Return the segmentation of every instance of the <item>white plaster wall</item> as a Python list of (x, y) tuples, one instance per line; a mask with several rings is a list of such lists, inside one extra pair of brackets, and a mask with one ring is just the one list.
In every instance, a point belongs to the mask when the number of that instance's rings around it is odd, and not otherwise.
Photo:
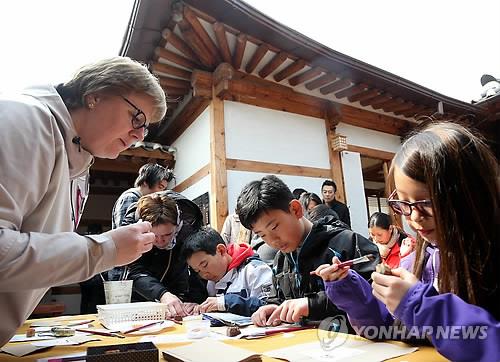
[(210, 194), (211, 186), (211, 182), (210, 175), (207, 175), (199, 181), (191, 186), (185, 190), (180, 193), (190, 200), (192, 200), (201, 195), (207, 192)]
[[(240, 171), (234, 171), (228, 170), (227, 175), (228, 209), (229, 213), (234, 212), (236, 206), (237, 198), (245, 185), (251, 181), (258, 180), (267, 175), (263, 173)], [(310, 192), (314, 192), (321, 197), (321, 185), (325, 179), (319, 178), (276, 174), (290, 189), (292, 191), (296, 188), (303, 188)]]
[(325, 124), (325, 120), (285, 112), (267, 109), (235, 102), (225, 101), (224, 106), (226, 141), (226, 158), (249, 160), (274, 163), (321, 168), (330, 168), (329, 156)]
[(366, 205), (364, 188), (360, 154), (355, 152), (344, 151), (341, 154), (344, 178), (344, 184), (347, 202), (350, 213), (352, 230), (366, 237), (368, 236), (367, 226), (368, 222)]
[(377, 131), (362, 128), (343, 123), (339, 123), (336, 129), (336, 133), (338, 133), (347, 136), (347, 142), (348, 144), (390, 152), (397, 152), (401, 146), (401, 141), (399, 136), (389, 134)]
[(176, 162), (174, 170), (177, 184), (182, 182), (204, 166), (210, 162), (210, 147), (209, 106), (184, 132), (172, 145), (176, 150), (175, 158)]

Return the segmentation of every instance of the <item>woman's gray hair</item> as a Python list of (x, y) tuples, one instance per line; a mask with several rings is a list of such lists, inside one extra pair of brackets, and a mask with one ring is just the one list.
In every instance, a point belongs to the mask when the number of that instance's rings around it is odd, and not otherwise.
[(124, 96), (133, 92), (147, 95), (153, 100), (154, 108), (151, 123), (155, 123), (162, 120), (166, 112), (166, 103), (165, 94), (159, 83), (158, 79), (148, 70), (146, 66), (138, 62), (127, 57), (114, 57), (89, 64), (80, 68), (70, 81), (58, 86), (57, 89), (68, 109), (74, 109), (86, 107), (85, 97), (90, 94), (98, 93), (112, 95), (119, 95)]

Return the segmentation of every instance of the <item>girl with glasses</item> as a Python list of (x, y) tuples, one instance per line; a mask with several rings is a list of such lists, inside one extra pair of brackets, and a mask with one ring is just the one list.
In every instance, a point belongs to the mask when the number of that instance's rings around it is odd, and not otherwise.
[(394, 192), (389, 199), (389, 205), (395, 213), (403, 215), (408, 223), (417, 233), (417, 250), (402, 262), (402, 267), (392, 270), (392, 276), (373, 272), (371, 285), (349, 268), (338, 269), (338, 259), (334, 258), (332, 265), (322, 265), (315, 271), (323, 278), (328, 296), (341, 309), (346, 311), (353, 326), (361, 335), (368, 326), (386, 330), (401, 324), (413, 332), (400, 335), (429, 339), (441, 354), (452, 360), (500, 361), (500, 274), (498, 230), (499, 212), (499, 168), (497, 160), (480, 137), (460, 125), (442, 122), (429, 125), (406, 141), (393, 160), (389, 175)]

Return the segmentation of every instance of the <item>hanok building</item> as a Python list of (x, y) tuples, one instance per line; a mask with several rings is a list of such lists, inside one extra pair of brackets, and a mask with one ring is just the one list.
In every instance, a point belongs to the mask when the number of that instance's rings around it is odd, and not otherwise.
[(162, 124), (151, 132), (147, 140), (170, 146), (175, 152), (176, 190), (202, 204), (209, 203), (210, 225), (220, 230), (226, 216), (234, 210), (237, 196), (245, 184), (266, 174), (277, 174), (292, 188), (301, 187), (318, 194), (324, 179), (333, 179), (338, 187), (337, 198), (349, 205), (353, 230), (367, 235), (367, 218), (373, 211), (386, 211), (384, 190), (389, 162), (400, 146), (402, 136), (419, 124), (421, 117), (434, 115), (438, 112), (448, 118), (458, 120), (466, 117), (474, 123), (485, 119), (484, 112), (480, 107), (445, 96), (395, 75), (330, 49), (277, 22), (241, 1), (235, 0), (188, 0), (184, 1), (153, 0), (136, 1), (120, 54), (148, 63), (158, 77), (168, 97), (168, 113)]

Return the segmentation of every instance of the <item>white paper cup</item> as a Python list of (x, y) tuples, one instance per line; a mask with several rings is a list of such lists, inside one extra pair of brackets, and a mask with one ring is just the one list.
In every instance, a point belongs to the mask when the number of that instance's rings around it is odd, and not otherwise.
[(105, 294), (106, 304), (126, 303), (130, 303), (131, 299), (133, 280), (124, 280), (122, 281), (107, 281), (103, 282)]

